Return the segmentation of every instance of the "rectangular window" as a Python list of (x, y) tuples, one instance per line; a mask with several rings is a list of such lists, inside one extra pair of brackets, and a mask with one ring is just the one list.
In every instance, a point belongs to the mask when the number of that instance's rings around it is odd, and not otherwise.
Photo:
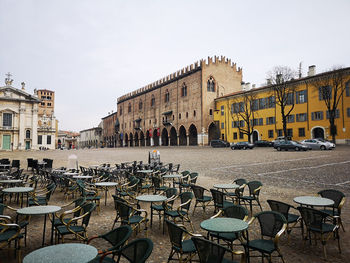
[(224, 129), (224, 123), (222, 121), (221, 125), (221, 129)]
[(299, 113), (301, 114), (296, 114), (296, 121), (298, 122), (302, 122), (307, 121), (307, 114), (305, 113)]
[(271, 96), (269, 97), (268, 98), (268, 107), (270, 108), (274, 108), (275, 106), (275, 96)]
[(332, 87), (328, 86), (323, 86), (325, 87), (320, 87), (319, 90), (319, 100), (331, 99), (332, 97)]
[(347, 108), (347, 117), (350, 117), (350, 108)]
[(311, 119), (314, 120), (323, 120), (323, 111), (319, 111), (317, 112), (312, 112), (311, 115)]
[(346, 85), (345, 92), (346, 90), (345, 94), (346, 92), (346, 97), (349, 97), (350, 95), (350, 82), (347, 82)]
[(277, 131), (277, 135), (278, 137), (283, 136), (283, 133), (282, 129), (278, 129)]
[(224, 106), (221, 106), (221, 114), (223, 117), (224, 113)]
[(274, 136), (274, 131), (272, 130), (268, 130), (268, 138), (273, 138), (274, 137), (273, 134)]
[(244, 102), (240, 102), (239, 105), (239, 112), (244, 112), (245, 110), (244, 109), (245, 105)]
[(263, 124), (263, 118), (259, 118), (259, 126), (262, 126)]
[(38, 135), (38, 144), (41, 145), (42, 143), (42, 135)]
[(265, 98), (260, 98), (259, 101), (259, 109), (265, 109), (266, 107), (266, 103)]
[(244, 138), (244, 136), (243, 132), (239, 132), (239, 138), (242, 139)]
[(12, 127), (12, 114), (10, 113), (3, 113), (3, 126), (6, 127)]
[(237, 132), (234, 132), (233, 135), (233, 139), (236, 140), (237, 138)]
[(288, 115), (287, 118), (287, 123), (293, 123), (294, 121), (294, 115)]
[[(334, 118), (339, 118), (339, 109), (336, 109)], [(326, 112), (326, 117), (328, 120), (330, 115), (328, 109)]]
[(289, 93), (288, 92), (287, 97), (286, 105), (293, 105), (294, 103), (294, 93)]
[(276, 124), (275, 123), (275, 117), (267, 117), (266, 120), (266, 125)]
[(258, 109), (258, 100), (253, 100), (251, 103), (251, 110), (253, 111), (257, 111)]
[(299, 127), (298, 132), (299, 137), (305, 137), (305, 128), (300, 128)]
[(287, 129), (287, 136), (292, 137), (293, 137), (293, 129)]
[(50, 145), (51, 145), (51, 135), (47, 135), (47, 144)]
[(240, 127), (244, 127), (245, 125), (245, 121), (241, 120), (239, 123), (239, 125)]
[(306, 103), (307, 101), (307, 90), (302, 90), (304, 91), (297, 91), (296, 94), (296, 103), (299, 104)]

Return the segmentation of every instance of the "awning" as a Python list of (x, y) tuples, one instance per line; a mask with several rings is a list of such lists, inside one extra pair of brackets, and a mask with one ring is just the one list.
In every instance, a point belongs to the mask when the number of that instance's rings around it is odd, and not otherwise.
[(171, 110), (169, 111), (163, 112), (162, 115), (168, 115), (172, 114), (173, 111)]

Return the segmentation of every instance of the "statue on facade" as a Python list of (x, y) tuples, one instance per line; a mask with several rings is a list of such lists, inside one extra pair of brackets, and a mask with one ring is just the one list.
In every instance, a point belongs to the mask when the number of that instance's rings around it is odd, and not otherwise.
[(13, 79), (11, 79), (11, 75), (12, 76), (9, 72), (6, 74), (7, 78), (5, 78), (5, 82), (6, 86), (8, 86), (12, 85)]

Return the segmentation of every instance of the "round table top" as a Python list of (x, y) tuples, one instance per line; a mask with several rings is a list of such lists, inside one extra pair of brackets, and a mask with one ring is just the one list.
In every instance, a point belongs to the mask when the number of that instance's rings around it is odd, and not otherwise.
[(141, 173), (152, 173), (155, 171), (151, 170), (139, 170), (136, 172)]
[(170, 174), (162, 176), (162, 178), (179, 178), (183, 177), (182, 174)]
[(239, 232), (247, 229), (248, 227), (248, 223), (244, 221), (239, 219), (233, 218), (217, 217), (219, 218), (214, 218), (205, 220), (200, 223), (200, 227), (205, 230), (211, 232), (226, 233)]
[(237, 184), (214, 184), (214, 188), (225, 189), (235, 189), (241, 187)]
[(52, 171), (55, 172), (60, 173), (64, 173), (67, 171), (65, 170), (56, 169)]
[(10, 167), (12, 165), (8, 164), (0, 164), (0, 166), (5, 167)]
[(34, 188), (30, 187), (13, 187), (9, 188), (6, 188), (2, 190), (3, 192), (10, 193), (23, 193), (30, 192), (34, 190)]
[(19, 183), (23, 181), (19, 179), (10, 179), (8, 180), (1, 180), (0, 183)]
[(84, 244), (74, 243), (65, 243), (67, 244), (62, 244), (45, 247), (34, 251), (23, 258), (23, 263), (64, 263), (86, 263), (90, 261), (96, 257), (98, 252), (96, 248), (92, 246)]
[(74, 179), (89, 179), (93, 178), (93, 176), (73, 176)]
[(162, 202), (168, 199), (167, 198), (166, 196), (158, 195), (141, 195), (136, 197), (136, 198), (138, 201), (149, 202)]
[(75, 176), (80, 174), (75, 172), (73, 172), (75, 173), (71, 172), (65, 172), (64, 175), (71, 176)]
[(97, 186), (115, 186), (119, 184), (116, 182), (99, 182), (94, 184)]
[(300, 196), (294, 198), (294, 202), (295, 202), (302, 205), (311, 206), (332, 206), (334, 205), (334, 201), (330, 199), (316, 196)]
[(29, 206), (31, 207), (27, 207), (19, 209), (17, 211), (18, 214), (29, 215), (40, 215), (53, 213), (57, 212), (61, 210), (61, 207), (57, 206)]

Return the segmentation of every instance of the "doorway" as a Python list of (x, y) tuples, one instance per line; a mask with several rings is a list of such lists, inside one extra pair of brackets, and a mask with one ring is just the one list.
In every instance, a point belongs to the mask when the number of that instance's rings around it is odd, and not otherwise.
[(3, 135), (3, 140), (2, 145), (3, 145), (2, 149), (6, 150), (10, 150), (11, 142), (11, 135)]

